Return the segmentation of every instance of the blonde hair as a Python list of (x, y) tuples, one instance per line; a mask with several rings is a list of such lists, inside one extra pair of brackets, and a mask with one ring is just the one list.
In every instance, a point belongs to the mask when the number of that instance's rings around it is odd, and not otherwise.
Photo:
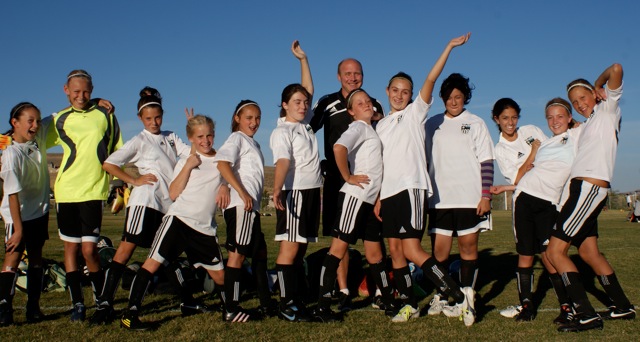
[(189, 119), (186, 126), (186, 132), (188, 137), (191, 137), (195, 126), (204, 125), (206, 124), (210, 126), (213, 132), (214, 131), (215, 133), (215, 123), (210, 117), (200, 114), (198, 114)]

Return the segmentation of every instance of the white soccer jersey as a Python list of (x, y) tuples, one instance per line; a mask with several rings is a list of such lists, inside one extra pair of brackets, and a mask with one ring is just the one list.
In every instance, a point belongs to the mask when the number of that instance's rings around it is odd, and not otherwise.
[(433, 187), (433, 195), (429, 200), (431, 208), (476, 208), (482, 196), (481, 162), (494, 159), (493, 143), (485, 122), (477, 116), (466, 110), (454, 118), (447, 117), (444, 113), (430, 118), (426, 123), (427, 138), (427, 150), (429, 173)]
[(414, 101), (403, 110), (391, 114), (379, 121), (376, 127), (376, 131), (383, 145), (383, 177), (380, 195), (380, 200), (385, 199), (408, 189), (422, 189), (431, 192), (431, 187), (427, 169), (427, 162), (425, 154), (425, 124), (427, 120), (427, 115), (433, 101), (429, 104), (425, 103), (419, 94)]
[[(212, 236), (217, 234), (217, 224), (215, 218), (217, 207), (215, 200), (221, 183), (221, 177), (213, 157), (205, 156), (198, 153), (201, 159), (201, 164), (192, 170), (188, 181), (184, 189), (173, 204), (169, 208), (166, 214), (178, 217), (183, 222), (195, 230), (203, 234)], [(172, 180), (176, 177), (183, 168), (186, 162), (186, 158), (182, 158), (177, 163)]]
[(187, 158), (190, 153), (190, 146), (184, 143), (174, 132), (164, 131), (157, 135), (143, 130), (107, 158), (105, 162), (121, 167), (129, 162), (135, 164), (140, 174), (153, 174), (159, 180), (152, 185), (146, 185), (134, 187), (131, 193), (127, 206), (142, 206), (152, 208), (165, 214), (172, 202), (170, 198), (168, 187), (173, 175), (175, 165), (180, 158)]
[(594, 111), (590, 118), (584, 123), (580, 139), (581, 143), (579, 147), (575, 161), (572, 168), (570, 178), (583, 177), (598, 179), (610, 182), (612, 178), (614, 168), (621, 121), (621, 112), (619, 107), (619, 103), (623, 90), (622, 84), (618, 89), (610, 90), (607, 85), (604, 88), (607, 96), (606, 100), (602, 101), (594, 107)]
[[(215, 159), (217, 161), (225, 161), (230, 163), (235, 176), (249, 194), (254, 199), (253, 204), (254, 210), (259, 210), (263, 192), (264, 174), (264, 161), (260, 146), (254, 139), (239, 131), (232, 133), (222, 146), (217, 152)], [(232, 186), (230, 192), (231, 198), (228, 208), (239, 206), (244, 208), (244, 203), (235, 189)]]
[(284, 121), (284, 118), (280, 118), (270, 138), (270, 146), (273, 152), (274, 164), (280, 159), (288, 159), (290, 163), (283, 186), (283, 190), (301, 190), (322, 187), (322, 178), (320, 170), (320, 162), (316, 137), (311, 127), (303, 122), (297, 123)]
[(50, 200), (50, 180), (47, 162), (45, 144), (45, 138), (48, 127), (51, 122), (51, 116), (42, 120), (39, 130), (34, 141), (23, 143), (12, 142), (2, 153), (1, 162), (0, 177), (3, 181), (3, 196), (0, 208), (0, 214), (7, 225), (13, 223), (8, 200), (9, 195), (17, 193), (20, 204), (20, 210), (22, 221), (27, 221), (39, 218), (48, 213)]
[(518, 171), (530, 154), (531, 150), (531, 143), (536, 139), (542, 142), (546, 140), (547, 136), (537, 127), (533, 125), (527, 125), (517, 128), (517, 138), (513, 141), (509, 141), (500, 134), (499, 142), (495, 145), (495, 157), (500, 170), (506, 181), (510, 184), (514, 184)]
[(534, 162), (534, 167), (526, 173), (521, 179), (516, 189), (541, 199), (549, 201), (554, 204), (559, 204), (563, 190), (568, 179), (578, 148), (579, 137), (583, 126), (581, 125), (566, 132), (550, 138), (542, 143), (537, 152)]
[(383, 167), (382, 162), (382, 144), (380, 139), (371, 125), (363, 121), (355, 121), (350, 124), (348, 128), (341, 136), (335, 144), (345, 146), (348, 152), (348, 158), (351, 174), (356, 175), (367, 175), (370, 179), (369, 184), (361, 184), (364, 188), (359, 187), (345, 182), (340, 191), (352, 196), (367, 203), (374, 204), (381, 188)]

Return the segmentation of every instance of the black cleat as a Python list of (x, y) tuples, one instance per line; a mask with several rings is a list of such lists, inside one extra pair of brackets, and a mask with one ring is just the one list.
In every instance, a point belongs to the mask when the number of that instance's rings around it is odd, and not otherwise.
[(82, 322), (85, 320), (86, 316), (86, 309), (83, 303), (76, 303), (71, 311), (70, 321), (75, 322)]
[(115, 316), (115, 312), (112, 306), (107, 302), (103, 302), (96, 307), (96, 310), (93, 315), (89, 320), (89, 325), (94, 325), (109, 324), (114, 320)]
[(14, 323), (13, 316), (13, 311), (9, 304), (4, 300), (0, 303), (0, 327), (6, 327), (11, 325)]
[(311, 319), (304, 308), (305, 307), (299, 307), (295, 305), (288, 305), (284, 310), (280, 309), (278, 313), (278, 317), (286, 321), (293, 322), (311, 322)]
[(250, 317), (249, 313), (239, 306), (232, 312), (226, 312), (226, 309), (222, 316), (223, 321), (230, 323), (243, 323), (249, 321)]
[(316, 322), (324, 323), (328, 323), (341, 322), (342, 318), (337, 314), (332, 311), (329, 307), (316, 307), (311, 313), (312, 318)]
[(120, 326), (129, 330), (142, 331), (150, 330), (151, 326), (148, 324), (143, 322), (139, 319), (137, 311), (127, 310), (120, 320)]
[(207, 313), (212, 311), (205, 305), (201, 304), (191, 304), (181, 303), (180, 307), (181, 313), (183, 317), (186, 317), (198, 314)]
[(270, 302), (265, 306), (261, 306), (256, 309), (257, 313), (261, 318), (274, 317), (278, 315), (278, 306), (277, 302), (274, 300)]
[(592, 316), (579, 315), (575, 315), (573, 320), (569, 324), (561, 325), (558, 329), (559, 332), (577, 332), (595, 329), (603, 330), (603, 319), (598, 315), (596, 314)]
[(350, 296), (342, 292), (339, 292), (339, 299), (338, 310), (341, 312), (346, 312), (351, 310), (352, 308), (352, 301)]
[(29, 323), (37, 323), (43, 321), (45, 318), (45, 316), (42, 312), (38, 306), (31, 307), (27, 306), (26, 313), (26, 321)]
[(527, 322), (532, 321), (534, 320), (536, 315), (535, 311), (531, 309), (527, 306), (525, 305), (515, 318), (516, 322)]
[(598, 314), (603, 318), (601, 319), (610, 320), (631, 320), (635, 319), (636, 315), (635, 307), (632, 304), (628, 309), (624, 310), (618, 308), (614, 306), (609, 307), (609, 310)]
[(559, 325), (564, 325), (568, 324), (573, 320), (574, 316), (573, 311), (571, 307), (567, 305), (562, 305), (560, 309), (560, 313), (553, 321), (554, 324)]

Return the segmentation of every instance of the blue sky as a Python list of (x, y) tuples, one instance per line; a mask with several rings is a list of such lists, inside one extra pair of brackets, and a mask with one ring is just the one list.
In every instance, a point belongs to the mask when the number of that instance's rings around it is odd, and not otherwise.
[[(625, 88), (622, 103), (623, 123), (613, 184), (613, 189), (625, 192), (640, 188), (640, 156), (638, 138), (640, 130), (640, 70), (637, 8), (633, 1), (403, 1), (117, 1), (1, 1), (0, 6), (0, 118), (0, 129), (7, 130), (10, 107), (23, 100), (34, 102), (46, 115), (69, 105), (62, 90), (67, 73), (76, 67), (88, 70), (94, 78), (94, 96), (110, 99), (115, 105), (125, 141), (143, 129), (136, 116), (137, 92), (146, 85), (157, 87), (164, 97), (165, 119), (163, 128), (175, 131), (184, 138), (184, 106), (194, 107), (197, 112), (212, 116), (218, 125), (215, 145), (220, 146), (229, 134), (232, 111), (240, 99), (253, 99), (262, 106), (262, 124), (256, 138), (261, 145), (267, 166), (273, 163), (268, 141), (278, 115), (280, 92), (288, 83), (299, 82), (299, 64), (290, 51), (291, 42), (298, 38), (309, 57), (316, 91), (314, 102), (321, 96), (339, 89), (336, 73), (337, 62), (346, 57), (358, 58), (364, 65), (364, 88), (389, 109), (384, 89), (390, 76), (401, 70), (409, 73), (420, 84), (450, 38), (472, 31), (471, 41), (454, 51), (441, 77), (458, 71), (469, 77), (476, 88), (467, 109), (485, 119), (496, 141), (499, 134), (490, 119), (491, 106), (500, 97), (512, 97), (523, 108), (520, 124), (535, 124), (549, 134), (543, 115), (544, 104), (551, 98), (565, 95), (565, 84), (580, 76), (593, 81), (608, 65), (618, 61), (624, 67)], [(437, 97), (430, 115), (443, 112), (443, 104)], [(496, 183), (503, 180), (498, 171)]]

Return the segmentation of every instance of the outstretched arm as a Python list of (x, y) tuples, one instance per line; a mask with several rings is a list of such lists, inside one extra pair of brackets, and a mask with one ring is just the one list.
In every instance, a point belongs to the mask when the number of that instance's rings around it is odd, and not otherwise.
[(623, 69), (621, 64), (615, 63), (603, 71), (601, 75), (597, 79), (594, 85), (596, 89), (596, 93), (600, 96), (604, 93), (600, 90), (602, 90), (605, 84), (607, 84), (609, 89), (617, 89), (621, 86), (623, 78)]
[[(302, 49), (298, 40), (296, 40), (292, 43), (291, 50), (295, 57), (300, 61), (301, 67), (301, 84), (308, 92), (312, 97), (314, 93), (313, 83), (308, 60), (306, 54)], [(311, 103), (311, 99), (308, 99), (309, 103)]]
[(432, 98), (432, 93), (437, 79), (440, 75), (453, 48), (462, 45), (466, 43), (470, 37), (470, 32), (465, 35), (452, 39), (447, 45), (427, 76), (423, 85), (420, 91), (420, 95), (422, 99), (425, 103), (430, 103)]

